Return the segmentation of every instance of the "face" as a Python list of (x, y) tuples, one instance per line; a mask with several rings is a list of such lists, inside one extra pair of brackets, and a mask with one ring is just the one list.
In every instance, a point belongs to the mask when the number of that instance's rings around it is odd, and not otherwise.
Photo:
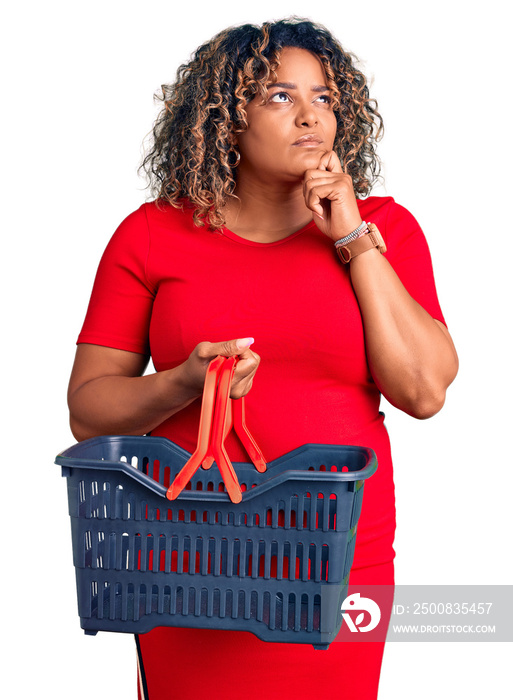
[(238, 135), (237, 140), (241, 158), (238, 169), (241, 176), (250, 174), (257, 178), (265, 180), (297, 181), (302, 179), (305, 171), (310, 168), (316, 168), (321, 157), (327, 151), (332, 150), (336, 134), (336, 118), (331, 106), (330, 93), (322, 63), (317, 56), (304, 49), (287, 47), (282, 50), (280, 57), (280, 65), (276, 72), (278, 81), (268, 85), (269, 100), (264, 104), (258, 95), (246, 106), (249, 128), (243, 133)]

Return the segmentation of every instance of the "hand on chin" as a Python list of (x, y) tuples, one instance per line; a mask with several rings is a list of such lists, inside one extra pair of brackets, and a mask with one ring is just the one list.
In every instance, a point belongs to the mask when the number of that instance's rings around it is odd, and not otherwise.
[(303, 175), (303, 194), (306, 206), (313, 212), (318, 228), (330, 238), (335, 241), (348, 234), (356, 228), (361, 223), (361, 219), (354, 190), (351, 176), (343, 171), (339, 158), (333, 150), (322, 153), (315, 167), (306, 169)]

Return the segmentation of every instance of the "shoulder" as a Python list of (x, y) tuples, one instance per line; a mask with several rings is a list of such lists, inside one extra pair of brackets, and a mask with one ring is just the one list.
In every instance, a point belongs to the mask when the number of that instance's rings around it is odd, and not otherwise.
[(408, 209), (396, 202), (394, 198), (389, 196), (385, 197), (372, 196), (357, 202), (363, 219), (373, 221), (384, 235), (391, 224), (395, 227), (419, 227), (418, 222)]
[(146, 205), (144, 203), (136, 210), (127, 215), (121, 222), (116, 229), (109, 242), (108, 248), (138, 247), (147, 243), (148, 237), (148, 223), (145, 209)]
[(99, 268), (99, 273), (108, 272), (107, 276), (112, 275), (114, 270), (129, 270), (138, 277), (144, 278), (150, 242), (149, 229), (145, 209), (146, 205), (143, 204), (136, 210), (127, 215), (118, 226), (111, 237), (103, 253)]
[(139, 240), (151, 234), (154, 230), (167, 229), (171, 231), (192, 224), (192, 209), (188, 207), (176, 208), (166, 203), (152, 201), (143, 204), (137, 209), (126, 216), (119, 225), (114, 234), (114, 237), (122, 237), (129, 240), (132, 239)]
[(178, 206), (173, 206), (167, 202), (157, 201), (153, 201), (144, 204), (140, 209), (144, 214), (148, 227), (151, 232), (173, 231), (185, 229), (197, 228), (194, 224), (192, 216), (194, 208), (186, 202), (183, 203)]
[(393, 197), (370, 197), (359, 201), (359, 206), (362, 219), (376, 224), (384, 239), (390, 254), (406, 243), (411, 244), (417, 241), (423, 248), (426, 244), (425, 236), (419, 223), (415, 217), (407, 208), (396, 202)]
[(126, 216), (121, 222), (110, 239), (105, 252), (119, 257), (133, 256), (146, 258), (150, 249), (159, 249), (162, 241), (174, 238), (173, 234), (188, 231), (193, 228), (192, 213), (185, 209), (178, 209), (169, 205), (151, 201), (143, 204), (137, 209)]

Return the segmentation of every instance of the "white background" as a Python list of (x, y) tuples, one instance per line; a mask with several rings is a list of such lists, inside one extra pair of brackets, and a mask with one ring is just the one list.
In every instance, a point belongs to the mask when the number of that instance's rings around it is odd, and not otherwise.
[[(511, 370), (511, 248), (507, 203), (511, 196), (511, 68), (506, 50), (509, 38), (501, 1), (412, 3), (405, 0), (321, 3), (260, 0), (253, 9), (229, 0), (223, 3), (121, 2), (54, 2), (19, 2), (2, 19), (2, 265), (4, 404), (4, 504), (2, 511), (2, 632), (7, 643), (8, 697), (103, 698), (136, 698), (133, 638), (103, 633), (92, 639), (81, 633), (76, 608), (65, 483), (53, 461), (56, 454), (74, 442), (69, 430), (65, 396), (74, 350), (100, 254), (118, 223), (145, 200), (144, 184), (136, 175), (143, 140), (157, 112), (151, 96), (199, 44), (227, 25), (300, 15), (325, 24), (346, 47), (360, 56), (385, 120), (386, 136), (380, 147), (387, 185), (374, 193), (391, 195), (415, 214), (429, 239), (441, 303), (459, 352), (461, 368), (441, 414), (423, 423), (385, 407), (395, 460), (398, 519), (396, 578), (399, 584), (512, 584)], [(511, 644), (391, 643), (386, 649), (379, 700), (511, 697)]]

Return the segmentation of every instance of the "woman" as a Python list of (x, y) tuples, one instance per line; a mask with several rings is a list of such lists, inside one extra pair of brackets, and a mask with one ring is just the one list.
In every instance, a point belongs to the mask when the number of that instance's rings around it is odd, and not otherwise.
[[(379, 170), (374, 146), (383, 126), (362, 74), (328, 31), (307, 21), (292, 20), (226, 30), (198, 49), (190, 63), (180, 67), (175, 85), (164, 88), (164, 108), (154, 128), (154, 145), (144, 161), (157, 198), (130, 215), (117, 230), (102, 257), (68, 389), (72, 429), (78, 440), (101, 434), (162, 434), (191, 451), (195, 446), (203, 382), (208, 362), (217, 355), (239, 355), (231, 392), (233, 399), (247, 394), (247, 422), (267, 458), (271, 460), (306, 442), (368, 445), (377, 452), (379, 469), (367, 484), (351, 578), (351, 584), (393, 584), (395, 513), (390, 445), (379, 408), (380, 392), (395, 406), (420, 419), (439, 412), (457, 369), (457, 356), (438, 304), (427, 246), (416, 220), (391, 198), (365, 197)], [(334, 643), (323, 653), (307, 645), (265, 644), (249, 633), (163, 628), (138, 637), (140, 694), (152, 698), (191, 698), (206, 692), (213, 698), (307, 697), (376, 698), (383, 643)], [(229, 437), (228, 452), (234, 461), (246, 460), (235, 438)], [(143, 376), (150, 352), (157, 372)]]

